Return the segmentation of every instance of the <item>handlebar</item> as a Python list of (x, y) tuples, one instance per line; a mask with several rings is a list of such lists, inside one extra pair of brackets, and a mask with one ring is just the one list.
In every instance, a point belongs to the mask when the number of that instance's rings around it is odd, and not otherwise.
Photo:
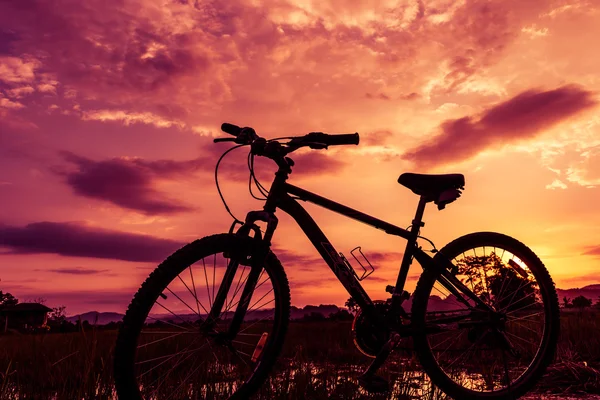
[(284, 158), (292, 162), (285, 156), (294, 151), (302, 147), (309, 147), (313, 149), (322, 149), (334, 145), (359, 145), (359, 133), (345, 134), (328, 134), (321, 132), (312, 132), (303, 136), (294, 137), (288, 138), (290, 142), (282, 143), (276, 140), (267, 140), (258, 136), (253, 128), (247, 127), (240, 127), (236, 125), (228, 123), (223, 123), (220, 128), (225, 132), (235, 136), (235, 138), (215, 138), (213, 142), (234, 142), (241, 145), (251, 145), (251, 150), (252, 154), (266, 157), (272, 159), (279, 165), (288, 167), (288, 162)]
[[(327, 146), (338, 145), (359, 145), (359, 133), (345, 134), (328, 134), (321, 132), (312, 132), (306, 135), (292, 138), (289, 143), (290, 146), (298, 147), (319, 144)], [(221, 126), (221, 130), (234, 136), (238, 137), (240, 140), (236, 140), (234, 141), (249, 144), (259, 138), (251, 127), (245, 127), (243, 128), (230, 123), (223, 123)], [(230, 139), (215, 139), (215, 142), (226, 141), (233, 141)], [(317, 146), (317, 148), (322, 148), (323, 146)], [(239, 138), (241, 136), (245, 136), (243, 138)]]
[(320, 132), (312, 132), (300, 138), (305, 142), (310, 142), (321, 143), (327, 145), (359, 145), (359, 133), (345, 134), (328, 134)]
[(243, 129), (238, 126), (233, 124), (227, 123), (223, 123), (221, 126), (221, 130), (226, 133), (228, 133), (234, 136), (238, 136), (242, 130)]

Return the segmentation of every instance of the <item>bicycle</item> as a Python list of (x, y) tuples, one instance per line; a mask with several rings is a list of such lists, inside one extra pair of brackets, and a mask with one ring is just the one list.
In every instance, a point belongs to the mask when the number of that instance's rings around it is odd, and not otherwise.
[[(267, 140), (258, 136), (254, 129), (225, 123), (221, 129), (234, 138), (216, 138), (214, 142), (230, 141), (237, 144), (222, 155), (214, 169), (217, 189), (228, 212), (232, 215), (220, 191), (217, 175), (220, 162), (226, 154), (239, 147), (250, 146), (248, 158), (250, 192), (253, 183), (264, 196), (263, 210), (248, 212), (245, 221), (235, 219), (229, 232), (201, 238), (179, 249), (152, 272), (135, 295), (125, 315), (116, 342), (114, 366), (116, 390), (120, 399), (191, 398), (247, 398), (256, 392), (268, 376), (281, 350), (290, 317), (290, 289), (283, 267), (270, 249), (272, 238), (278, 223), (275, 209), (281, 209), (295, 220), (360, 309), (353, 322), (354, 341), (359, 350), (374, 359), (358, 380), (365, 389), (374, 392), (389, 391), (389, 383), (376, 373), (402, 338), (413, 337), (414, 352), (434, 385), (450, 396), (459, 399), (500, 399), (520, 397), (534, 386), (553, 359), (559, 331), (559, 305), (553, 281), (540, 259), (524, 244), (506, 235), (489, 232), (478, 232), (459, 237), (438, 251), (430, 240), (420, 235), (426, 203), (434, 202), (440, 210), (460, 197), (466, 181), (461, 174), (437, 175), (402, 174), (398, 181), (420, 197), (412, 225), (404, 229), (287, 183), (295, 162), (287, 155), (300, 148), (325, 149), (334, 145), (359, 145), (359, 133), (337, 135), (313, 132), (303, 136)], [(360, 276), (343, 255), (337, 251), (298, 200), (310, 202), (404, 239), (407, 243), (396, 283), (385, 287), (390, 296), (386, 301), (373, 301), (359, 283), (370, 271)], [(261, 185), (254, 173), (254, 156), (268, 157), (279, 166), (269, 191)], [(411, 296), (404, 288), (413, 258), (424, 268), (412, 297), (411, 313), (407, 313), (402, 306)], [(417, 243), (420, 238), (432, 244), (432, 257)], [(263, 233), (259, 221), (267, 225)]]

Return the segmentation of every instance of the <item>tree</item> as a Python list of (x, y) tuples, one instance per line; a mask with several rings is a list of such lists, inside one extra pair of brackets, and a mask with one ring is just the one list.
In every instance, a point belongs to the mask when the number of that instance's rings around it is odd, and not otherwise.
[(466, 256), (458, 262), (458, 276), (464, 276), (461, 281), (481, 299), (487, 303), (492, 304), (498, 309), (506, 312), (523, 310), (536, 304), (538, 291), (537, 281), (529, 279), (530, 275), (519, 265), (513, 261), (506, 264), (494, 252), (489, 255), (481, 256)]
[(590, 307), (592, 304), (592, 300), (587, 298), (582, 295), (575, 297), (572, 302), (573, 306), (573, 307), (582, 309), (585, 308)]
[(563, 299), (563, 304), (564, 308), (572, 308), (573, 306), (570, 300), (565, 296)]
[(49, 323), (57, 325), (59, 325), (66, 321), (66, 311), (65, 313), (66, 307), (64, 306), (60, 306), (58, 307), (54, 307), (50, 313), (49, 312), (48, 319)]
[(340, 309), (339, 311), (332, 313), (330, 313), (328, 319), (335, 321), (350, 321), (354, 319), (353, 315), (351, 313), (344, 309)]
[(9, 292), (5, 293), (4, 292), (0, 290), (0, 306), (12, 305), (16, 305), (18, 303), (18, 299), (15, 298), (12, 294), (8, 293)]
[(47, 300), (45, 298), (41, 297), (35, 297), (37, 298), (30, 299), (26, 299), (26, 301), (32, 303), (36, 303), (40, 304), (45, 305)]
[(345, 305), (351, 313), (355, 314), (359, 311), (359, 307), (354, 298), (350, 297), (346, 302)]

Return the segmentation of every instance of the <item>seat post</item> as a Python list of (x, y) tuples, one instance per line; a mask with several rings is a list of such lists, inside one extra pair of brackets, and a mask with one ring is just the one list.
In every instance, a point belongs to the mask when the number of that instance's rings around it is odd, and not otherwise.
[(424, 224), (422, 221), (426, 204), (428, 201), (425, 196), (420, 196), (420, 197), (416, 212), (415, 217), (412, 222), (411, 232), (415, 238), (418, 233), (420, 228), (424, 226)]

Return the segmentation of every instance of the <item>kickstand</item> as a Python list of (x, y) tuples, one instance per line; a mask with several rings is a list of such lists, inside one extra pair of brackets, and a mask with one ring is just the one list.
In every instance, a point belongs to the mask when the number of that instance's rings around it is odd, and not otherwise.
[(389, 391), (389, 383), (383, 378), (375, 374), (399, 343), (401, 338), (399, 334), (395, 333), (386, 343), (379, 352), (376, 357), (363, 374), (358, 378), (359, 382), (363, 388), (370, 392), (379, 393)]

